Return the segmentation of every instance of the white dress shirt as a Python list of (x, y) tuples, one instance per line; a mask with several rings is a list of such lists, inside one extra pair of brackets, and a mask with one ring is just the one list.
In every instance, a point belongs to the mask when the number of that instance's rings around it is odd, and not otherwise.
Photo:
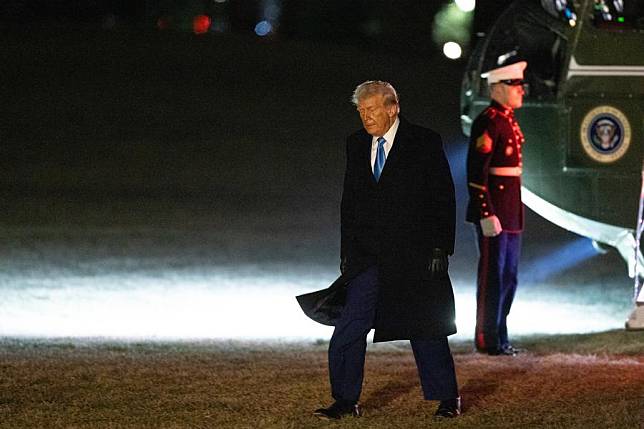
[[(386, 159), (393, 145), (395, 137), (399, 124), (399, 118), (396, 118), (395, 122), (383, 136), (382, 136), (386, 141), (384, 145), (385, 155)], [(371, 163), (372, 171), (373, 173), (375, 161), (377, 155), (377, 151), (378, 143), (377, 141), (380, 136), (372, 136), (371, 159)]]

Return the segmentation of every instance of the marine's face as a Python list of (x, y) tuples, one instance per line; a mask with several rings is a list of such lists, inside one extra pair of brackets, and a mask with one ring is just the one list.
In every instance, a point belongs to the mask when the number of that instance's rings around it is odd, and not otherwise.
[(504, 83), (500, 83), (493, 86), (492, 97), (497, 101), (503, 105), (510, 108), (515, 109), (522, 107), (523, 97), (525, 93), (524, 89), (522, 85), (509, 85)]
[(384, 95), (377, 94), (363, 98), (358, 101), (357, 110), (360, 115), (361, 120), (366, 131), (371, 135), (376, 137), (380, 137), (384, 135), (394, 123), (397, 116), (397, 104), (385, 105)]

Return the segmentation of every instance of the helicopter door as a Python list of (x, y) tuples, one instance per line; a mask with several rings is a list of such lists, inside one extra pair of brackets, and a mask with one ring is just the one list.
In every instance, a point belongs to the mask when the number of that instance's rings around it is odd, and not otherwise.
[[(605, 223), (632, 227), (635, 218), (637, 198), (639, 194), (639, 178), (642, 165), (643, 154), (642, 139), (644, 132), (643, 120), (644, 92), (644, 57), (641, 50), (644, 45), (643, 19), (641, 9), (628, 16), (628, 10), (615, 10), (617, 2), (606, 2), (605, 7), (595, 7), (592, 14), (585, 14), (574, 50), (570, 53), (570, 57), (563, 83), (564, 90), (563, 101), (568, 113), (567, 140), (564, 169), (570, 177), (584, 175), (591, 177), (592, 188), (588, 190), (600, 204), (594, 205), (603, 209), (591, 215)], [(604, 2), (595, 1), (595, 6)]]
[(461, 97), (462, 127), (465, 134), (469, 136), (469, 127), (473, 119), (489, 102), (489, 90), (485, 81), (479, 77), (481, 73), (498, 67), (505, 60), (511, 57), (528, 61), (525, 77), (527, 81), (525, 103), (529, 105), (555, 104), (559, 91), (559, 84), (564, 64), (566, 49), (570, 31), (567, 24), (547, 13), (539, 4), (529, 0), (518, 0), (505, 10), (490, 29), (487, 36), (478, 42), (469, 62), (464, 77)]
[(596, 6), (593, 15), (585, 20), (574, 50), (571, 54), (565, 79), (565, 102), (570, 112), (570, 133), (566, 167), (611, 170), (615, 167), (626, 174), (640, 171), (642, 159), (642, 107), (644, 99), (644, 57), (641, 52), (644, 41), (642, 10), (628, 10), (628, 5), (634, 6), (634, 2), (614, 2), (595, 1)]

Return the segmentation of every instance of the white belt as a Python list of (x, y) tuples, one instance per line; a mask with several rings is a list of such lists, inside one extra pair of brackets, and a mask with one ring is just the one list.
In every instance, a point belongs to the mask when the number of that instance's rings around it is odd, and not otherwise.
[(489, 174), (499, 176), (510, 176), (512, 177), (521, 176), (522, 172), (522, 167), (489, 167)]

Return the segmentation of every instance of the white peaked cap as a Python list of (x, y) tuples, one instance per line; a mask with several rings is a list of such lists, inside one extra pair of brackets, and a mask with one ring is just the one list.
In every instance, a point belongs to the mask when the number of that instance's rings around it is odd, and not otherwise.
[(487, 78), (488, 84), (496, 83), (503, 80), (516, 79), (523, 79), (524, 75), (523, 73), (527, 65), (527, 61), (520, 61), (512, 64), (494, 69), (481, 74), (481, 78)]

